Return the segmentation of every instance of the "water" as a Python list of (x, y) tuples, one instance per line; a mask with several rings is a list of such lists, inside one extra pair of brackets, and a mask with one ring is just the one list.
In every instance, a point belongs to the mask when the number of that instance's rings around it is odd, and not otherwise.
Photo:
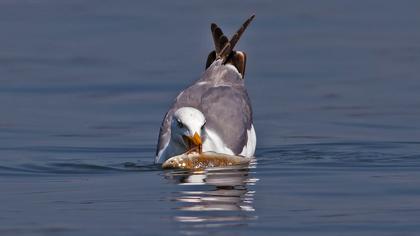
[[(0, 1), (0, 174), (0, 235), (280, 235), (418, 235), (420, 212), (420, 81), (418, 76), (420, 61), (420, 4), (415, 1), (339, 1), (283, 1), (233, 2), (217, 1), (208, 5), (192, 1), (143, 3), (136, 1), (6, 1)], [(208, 25), (213, 21), (218, 22), (227, 33), (234, 31), (244, 19), (255, 12), (257, 17), (237, 47), (249, 53), (246, 80), (254, 108), (254, 120), (258, 136), (257, 163), (247, 169), (212, 170), (196, 173), (165, 171), (153, 165), (154, 150), (161, 119), (175, 95), (202, 73), (207, 53), (213, 48)]]

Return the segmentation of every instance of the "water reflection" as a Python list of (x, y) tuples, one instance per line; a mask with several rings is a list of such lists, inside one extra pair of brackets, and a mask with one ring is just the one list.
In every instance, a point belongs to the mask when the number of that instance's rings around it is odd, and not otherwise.
[(184, 229), (181, 233), (190, 234), (204, 233), (196, 230), (206, 228), (207, 229), (230, 226), (229, 227), (235, 226), (242, 227), (247, 225), (251, 221), (257, 219), (256, 211), (253, 205), (254, 197), (256, 192), (251, 187), (257, 183), (258, 179), (252, 177), (252, 171), (255, 167), (255, 163), (250, 166), (205, 169), (204, 171), (173, 171), (165, 173), (165, 178), (180, 186), (181, 190), (174, 193), (170, 200), (175, 202), (175, 212), (174, 221), (181, 222)]

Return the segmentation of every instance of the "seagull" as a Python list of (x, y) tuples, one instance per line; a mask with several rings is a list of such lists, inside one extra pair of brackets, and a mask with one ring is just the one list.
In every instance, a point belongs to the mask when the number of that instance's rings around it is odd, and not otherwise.
[(161, 163), (174, 156), (194, 151), (199, 152), (213, 152), (231, 155), (238, 155), (247, 158), (252, 158), (255, 152), (256, 144), (256, 135), (252, 118), (252, 109), (250, 100), (244, 84), (244, 78), (246, 62), (246, 54), (241, 51), (234, 51), (233, 49), (243, 33), (256, 15), (252, 15), (245, 21), (237, 32), (229, 39), (225, 36), (220, 28), (214, 23), (210, 24), (215, 48), (208, 56), (205, 69), (200, 79), (178, 94), (174, 102), (164, 117), (160, 129), (155, 159), (155, 163)]

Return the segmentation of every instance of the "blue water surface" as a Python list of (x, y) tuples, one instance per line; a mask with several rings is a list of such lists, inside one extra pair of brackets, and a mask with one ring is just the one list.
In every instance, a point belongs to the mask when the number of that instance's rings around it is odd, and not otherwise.
[[(144, 2), (138, 1), (17, 1), (3, 0), (0, 6), (0, 235), (319, 235), (420, 235), (420, 229), (420, 61), (420, 3), (416, 1), (235, 1), (231, 2), (163, 1)], [(248, 168), (216, 169), (199, 172), (165, 171), (153, 164), (157, 136), (162, 118), (177, 93), (199, 77), (203, 71), (208, 52), (213, 48), (209, 24), (216, 21), (227, 34), (232, 34), (247, 17), (256, 12), (256, 18), (236, 47), (248, 54), (246, 84), (252, 101), (258, 141), (255, 163)]]

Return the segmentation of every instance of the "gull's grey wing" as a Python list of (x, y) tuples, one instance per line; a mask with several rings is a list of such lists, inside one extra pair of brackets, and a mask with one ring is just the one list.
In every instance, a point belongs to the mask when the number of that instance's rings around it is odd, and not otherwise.
[(221, 138), (228, 148), (232, 150), (236, 154), (240, 154), (247, 143), (248, 138), (247, 135), (247, 130), (251, 129), (252, 121), (252, 110), (247, 92), (243, 86), (219, 86), (211, 88), (203, 95), (201, 103), (201, 109), (206, 117), (206, 124), (207, 128), (212, 130), (219, 134)]
[(171, 131), (170, 132), (170, 128), (171, 112), (173, 115), (173, 109), (171, 109), (166, 113), (161, 125), (159, 133), (158, 142), (155, 156), (157, 157), (160, 151), (169, 143)]

